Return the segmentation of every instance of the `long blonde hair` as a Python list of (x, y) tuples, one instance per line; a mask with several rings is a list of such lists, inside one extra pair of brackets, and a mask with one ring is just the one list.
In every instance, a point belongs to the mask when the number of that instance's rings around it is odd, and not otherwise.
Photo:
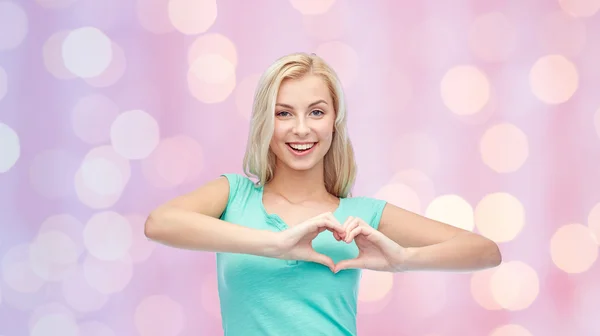
[(262, 74), (255, 92), (249, 135), (243, 162), (245, 174), (250, 177), (254, 176), (258, 180), (258, 184), (263, 186), (273, 178), (276, 160), (275, 154), (270, 150), (270, 144), (274, 129), (274, 111), (279, 88), (284, 79), (298, 79), (308, 74), (320, 76), (329, 88), (336, 114), (333, 138), (330, 148), (324, 158), (324, 179), (326, 190), (337, 197), (349, 197), (355, 180), (356, 172), (356, 166), (353, 148), (347, 132), (347, 118), (344, 94), (341, 83), (333, 69), (322, 59), (314, 54), (300, 53), (294, 53), (279, 58)]

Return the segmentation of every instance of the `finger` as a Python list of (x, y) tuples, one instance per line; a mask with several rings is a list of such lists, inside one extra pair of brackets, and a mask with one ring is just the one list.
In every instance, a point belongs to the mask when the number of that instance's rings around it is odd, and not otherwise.
[(325, 255), (316, 252), (312, 253), (311, 253), (307, 259), (309, 261), (321, 264), (326, 266), (333, 272), (335, 268), (335, 264), (331, 258)]
[(345, 269), (353, 269), (363, 268), (363, 262), (364, 261), (359, 258), (355, 258), (353, 259), (349, 259), (343, 260), (336, 264), (333, 271), (335, 273)]
[(337, 221), (334, 221), (328, 218), (324, 218), (315, 222), (316, 225), (320, 228), (322, 227), (327, 229), (333, 232), (337, 232), (340, 236), (345, 233), (345, 232), (342, 226), (337, 223)]
[(359, 218), (354, 218), (352, 222), (348, 224), (345, 228), (345, 232), (344, 239), (346, 242), (350, 242), (355, 237), (350, 237), (351, 232), (358, 227), (359, 227)]
[(364, 228), (362, 226), (358, 226), (358, 224), (356, 227), (349, 231), (345, 238), (345, 241), (348, 243), (352, 241), (356, 236), (362, 233), (363, 233)]

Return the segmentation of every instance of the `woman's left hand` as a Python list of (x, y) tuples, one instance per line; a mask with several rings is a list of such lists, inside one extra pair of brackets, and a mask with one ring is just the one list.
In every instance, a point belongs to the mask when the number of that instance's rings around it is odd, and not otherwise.
[(387, 237), (379, 231), (375, 229), (358, 217), (349, 217), (344, 225), (346, 230), (344, 237), (337, 237), (348, 244), (354, 240), (359, 250), (358, 256), (352, 259), (342, 260), (335, 265), (334, 274), (344, 269), (358, 268), (378, 271), (399, 272), (403, 270), (402, 266), (406, 257), (407, 253), (406, 249)]

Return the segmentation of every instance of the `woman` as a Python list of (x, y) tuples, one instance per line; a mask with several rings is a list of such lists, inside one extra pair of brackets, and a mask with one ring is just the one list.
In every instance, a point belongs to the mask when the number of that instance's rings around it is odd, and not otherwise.
[(356, 171), (353, 150), (346, 130), (346, 111), (342, 87), (333, 70), (319, 56), (300, 53), (282, 57), (269, 67), (260, 80), (256, 93), (244, 165), (246, 175), (254, 177), (257, 182), (238, 174), (226, 174), (185, 195), (175, 198), (150, 213), (145, 226), (145, 234), (151, 239), (174, 247), (217, 252), (218, 286), (225, 335), (355, 335), (358, 290), (361, 269), (394, 272), (425, 270), (468, 271), (498, 266), (502, 259), (496, 243), (478, 235), (407, 211), (381, 200), (367, 197), (349, 197)]

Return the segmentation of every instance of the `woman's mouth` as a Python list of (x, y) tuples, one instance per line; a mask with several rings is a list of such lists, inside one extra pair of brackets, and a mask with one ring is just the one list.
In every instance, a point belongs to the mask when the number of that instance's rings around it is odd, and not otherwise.
[(298, 156), (305, 155), (313, 151), (313, 150), (316, 146), (317, 142), (313, 142), (309, 143), (286, 143), (288, 147), (292, 153)]

